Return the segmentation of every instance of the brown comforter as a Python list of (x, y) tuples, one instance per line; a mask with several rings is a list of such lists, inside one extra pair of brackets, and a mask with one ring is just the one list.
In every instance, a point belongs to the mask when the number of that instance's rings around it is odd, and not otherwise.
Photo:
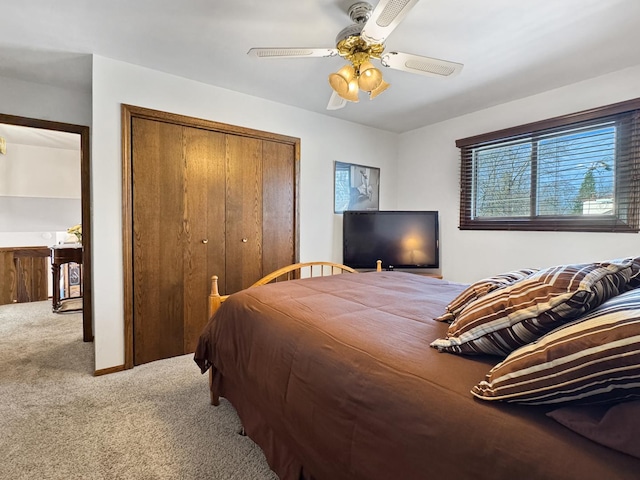
[(546, 408), (488, 404), (473, 398), (469, 391), (499, 359), (494, 357), (464, 357), (438, 352), (428, 344), (445, 333), (447, 325), (433, 320), (465, 286), (407, 273), (377, 272), (298, 280), (249, 289), (230, 296), (204, 330), (194, 358), (203, 372), (213, 364), (215, 393), (227, 398), (237, 410), (248, 435), (261, 446), (272, 468), (283, 479), (351, 480), (414, 479), (596, 479), (640, 479), (640, 460), (588, 441), (545, 416)]

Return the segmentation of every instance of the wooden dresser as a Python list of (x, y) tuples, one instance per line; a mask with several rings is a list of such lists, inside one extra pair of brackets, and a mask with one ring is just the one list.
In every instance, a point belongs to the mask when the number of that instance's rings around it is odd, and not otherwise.
[(27, 302), (48, 300), (48, 259), (50, 255), (50, 249), (46, 246), (31, 246), (29, 247), (6, 247), (0, 248), (0, 305)]
[[(52, 309), (55, 314), (62, 309), (62, 301), (69, 297), (62, 298), (60, 288), (60, 284), (61, 266), (71, 263), (82, 265), (83, 261), (83, 249), (81, 244), (63, 244), (51, 247), (51, 263), (53, 282)], [(82, 283), (79, 276), (75, 282), (80, 288), (80, 295), (73, 298), (82, 298)], [(82, 309), (80, 308), (70, 309), (72, 310)]]

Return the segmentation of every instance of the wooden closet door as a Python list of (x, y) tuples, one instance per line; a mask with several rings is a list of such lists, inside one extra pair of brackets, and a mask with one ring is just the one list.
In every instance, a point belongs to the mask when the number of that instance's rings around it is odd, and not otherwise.
[(131, 144), (126, 146), (123, 183), (123, 203), (132, 207), (124, 210), (123, 232), (131, 239), (130, 252), (125, 249), (125, 294), (130, 303), (125, 306), (125, 363), (127, 367), (192, 352), (207, 321), (207, 299), (212, 275), (218, 275), (221, 294), (229, 294), (248, 287), (264, 275), (297, 260), (297, 187), (299, 140), (292, 138), (125, 105), (124, 110), (123, 134)]
[(248, 287), (264, 275), (295, 262), (295, 236), (296, 226), (295, 203), (295, 153), (293, 145), (228, 135), (227, 144), (227, 208), (226, 217), (227, 233), (226, 237), (227, 279), (224, 285), (225, 293), (229, 294)]
[(223, 293), (229, 294), (248, 287), (265, 274), (294, 261), (294, 163), (293, 146), (144, 119), (134, 119), (132, 138), (133, 187), (134, 365), (194, 351), (207, 318), (207, 298), (211, 275), (218, 274)]
[(225, 294), (233, 293), (248, 287), (262, 277), (262, 216), (263, 212), (262, 193), (262, 140), (227, 134), (226, 191), (226, 281), (224, 285)]
[(296, 262), (295, 255), (295, 233), (296, 229), (295, 206), (295, 154), (293, 145), (274, 142), (264, 141), (262, 158), (263, 174), (262, 186), (263, 208), (262, 236), (263, 240), (262, 257), (263, 276), (282, 267)]
[(225, 272), (225, 240), (224, 236), (225, 208), (225, 135), (202, 129), (178, 126), (159, 122), (136, 119), (133, 126), (134, 230), (134, 363), (138, 364), (193, 352), (207, 319), (207, 297), (210, 286), (210, 271)]
[(195, 351), (199, 337), (208, 319), (208, 305), (206, 301), (210, 290), (210, 278), (213, 271), (224, 281), (225, 261), (225, 187), (226, 151), (225, 134), (197, 128), (185, 128), (185, 187), (183, 256), (184, 270), (184, 354)]
[(184, 259), (182, 252), (184, 241), (183, 229), (184, 195), (183, 128), (173, 124), (134, 118), (132, 124), (133, 238), (133, 303), (134, 365), (183, 354), (183, 336), (184, 288), (183, 281)]

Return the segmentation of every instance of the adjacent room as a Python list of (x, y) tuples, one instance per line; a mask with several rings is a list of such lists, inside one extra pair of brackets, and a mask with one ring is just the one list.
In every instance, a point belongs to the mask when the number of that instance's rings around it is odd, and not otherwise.
[(3, 478), (426, 479), (433, 478), (632, 479), (640, 473), (640, 240), (640, 2), (633, 0), (502, 1), (428, 0), (217, 2), (35, 0), (27, 3), (3, 1), (0, 60), (0, 401), (7, 409), (0, 422)]

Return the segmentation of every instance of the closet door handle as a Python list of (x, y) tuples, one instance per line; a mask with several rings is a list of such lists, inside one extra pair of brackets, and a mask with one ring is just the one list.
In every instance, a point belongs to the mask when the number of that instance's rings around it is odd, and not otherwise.
[(242, 238), (242, 243), (246, 243), (248, 242), (248, 238)]
[(203, 239), (202, 242), (203, 244), (207, 244), (208, 243), (208, 239)]

